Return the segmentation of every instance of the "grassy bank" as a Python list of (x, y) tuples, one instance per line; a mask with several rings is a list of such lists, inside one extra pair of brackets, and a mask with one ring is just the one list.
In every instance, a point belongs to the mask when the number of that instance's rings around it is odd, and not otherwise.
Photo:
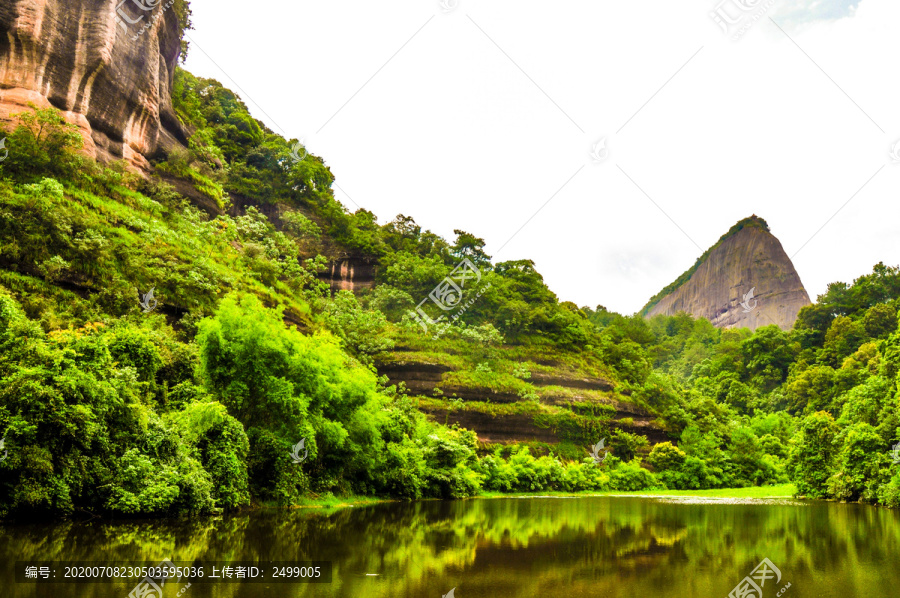
[(776, 498), (792, 498), (796, 492), (796, 487), (792, 484), (783, 484), (779, 485), (747, 487), (743, 488), (696, 490), (672, 490), (624, 492), (620, 491), (592, 492), (546, 492), (524, 493), (509, 493), (487, 492), (481, 494), (480, 498), (502, 498), (528, 496), (557, 496), (561, 497), (606, 496), (636, 496), (657, 497), (674, 496), (720, 498), (757, 498), (761, 499)]
[[(395, 499), (356, 495), (336, 496), (329, 494), (314, 496), (307, 496), (286, 508), (296, 509), (316, 508), (327, 509), (335, 509), (347, 507), (351, 507), (366, 506), (374, 504), (390, 502), (395, 502)], [(265, 502), (260, 505), (264, 508), (285, 508), (285, 507), (274, 502)]]
[[(619, 491), (595, 492), (550, 492), (516, 493), (484, 492), (475, 498), (500, 498), (548, 496), (557, 497), (625, 496), (668, 497), (745, 498), (767, 499), (778, 498), (792, 498), (796, 492), (796, 487), (792, 484), (783, 484), (779, 485), (725, 489), (697, 490), (673, 490), (625, 492)], [(347, 507), (363, 506), (394, 501), (390, 499), (356, 495), (344, 496), (323, 495), (319, 497), (307, 497), (291, 508), (312, 508), (333, 509)]]

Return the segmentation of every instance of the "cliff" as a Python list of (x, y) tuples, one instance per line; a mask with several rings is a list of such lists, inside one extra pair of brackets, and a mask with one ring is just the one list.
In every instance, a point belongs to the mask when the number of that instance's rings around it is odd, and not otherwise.
[(765, 220), (754, 215), (739, 222), (712, 247), (699, 258), (694, 266), (653, 298), (640, 312), (646, 317), (662, 314), (671, 315), (683, 311), (693, 316), (706, 318), (718, 328), (746, 327), (752, 329), (772, 324), (784, 329), (791, 328), (801, 308), (810, 304), (810, 299), (792, 263), (776, 237), (771, 234)]
[(26, 111), (30, 102), (41, 108), (52, 106), (62, 111), (66, 119), (79, 127), (85, 140), (85, 152), (101, 161), (124, 159), (137, 169), (148, 170), (150, 158), (187, 143), (187, 136), (172, 107), (170, 87), (181, 49), (182, 28), (187, 18), (186, 0), (123, 0), (5, 0), (0, 6), (0, 120), (10, 122), (10, 114)]

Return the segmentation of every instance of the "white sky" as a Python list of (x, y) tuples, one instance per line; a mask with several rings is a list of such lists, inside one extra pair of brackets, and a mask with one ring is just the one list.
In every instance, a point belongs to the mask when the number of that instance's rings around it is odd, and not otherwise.
[[(563, 2), (443, 0), (456, 9), (443, 14), (437, 0), (352, 1), (192, 0), (194, 29), (187, 68), (199, 76), (213, 77), (240, 94), (255, 116), (289, 138), (304, 138), (310, 150), (324, 158), (336, 177), (335, 196), (352, 210), (358, 205), (374, 212), (383, 224), (402, 212), (452, 242), (455, 227), (483, 237), (495, 261), (532, 258), (551, 289), (563, 300), (631, 313), (685, 270), (735, 222), (754, 213), (765, 218), (788, 252), (813, 300), (832, 281), (850, 281), (880, 262), (900, 264), (900, 167), (888, 154), (900, 135), (900, 72), (895, 63), (900, 25), (900, 3), (895, 0), (726, 0), (720, 7), (728, 16), (753, 15), (767, 1), (772, 7), (738, 42), (725, 35), (710, 16), (720, 0), (568, 1)], [(588, 150), (606, 136), (610, 156), (600, 164), (592, 161)], [(757, 7), (744, 13), (735, 2)]]

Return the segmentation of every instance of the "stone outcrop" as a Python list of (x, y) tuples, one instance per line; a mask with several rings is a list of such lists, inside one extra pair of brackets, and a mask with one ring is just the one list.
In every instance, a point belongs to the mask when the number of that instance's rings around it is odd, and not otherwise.
[(326, 271), (322, 273), (321, 277), (328, 281), (331, 287), (331, 291), (348, 290), (354, 292), (374, 287), (377, 262), (377, 258), (369, 256), (361, 256), (345, 255), (335, 259), (331, 260)]
[(10, 114), (27, 111), (29, 102), (42, 109), (52, 106), (62, 111), (66, 119), (78, 126), (85, 140), (85, 152), (101, 161), (125, 159), (134, 167), (146, 171), (150, 165), (148, 159), (187, 144), (187, 135), (172, 109), (170, 87), (181, 50), (181, 29), (176, 11), (179, 5), (161, 0), (4, 0), (0, 5), (0, 116), (0, 122), (11, 122)]
[[(654, 417), (644, 409), (631, 403), (615, 392), (616, 385), (612, 381), (601, 378), (586, 378), (562, 371), (550, 373), (533, 373), (530, 382), (542, 389), (540, 403), (579, 412), (574, 408), (576, 403), (604, 405), (610, 409), (611, 417), (607, 424), (610, 430), (615, 429), (646, 436), (652, 445), (669, 440), (669, 436), (654, 423)], [(447, 365), (399, 358), (376, 363), (378, 374), (387, 376), (390, 384), (404, 383), (410, 395), (436, 397), (435, 388), (441, 388), (440, 397), (458, 397), (467, 404), (490, 404), (507, 405), (523, 401), (519, 394), (480, 387), (470, 387), (445, 383), (446, 376), (454, 371)], [(448, 413), (448, 409), (436, 407), (423, 407), (422, 411), (433, 417), (436, 421), (459, 425), (475, 432), (480, 442), (490, 444), (502, 444), (518, 442), (542, 442), (554, 444), (563, 440), (560, 430), (538, 425), (532, 413), (510, 413), (496, 414), (477, 409), (455, 409)], [(403, 347), (398, 347), (394, 353), (402, 353)]]
[(718, 328), (748, 327), (752, 330), (762, 326), (774, 324), (785, 330), (792, 327), (801, 308), (810, 304), (810, 299), (792, 263), (776, 237), (771, 234), (765, 221), (755, 215), (739, 222), (697, 261), (695, 266), (648, 303), (641, 313), (647, 317), (659, 314), (672, 315), (682, 312), (707, 319)]

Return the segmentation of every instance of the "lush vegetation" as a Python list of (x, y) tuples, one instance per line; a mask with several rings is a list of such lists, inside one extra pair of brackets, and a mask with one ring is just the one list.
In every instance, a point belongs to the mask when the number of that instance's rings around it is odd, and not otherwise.
[[(147, 179), (118, 164), (101, 166), (79, 155), (80, 134), (53, 109), (25, 111), (5, 135), (10, 156), (0, 164), (0, 430), (9, 456), (0, 462), (0, 516), (85, 512), (135, 516), (215, 512), (255, 503), (296, 504), (315, 496), (463, 497), (486, 492), (739, 488), (793, 482), (802, 495), (899, 505), (900, 481), (888, 449), (898, 440), (897, 379), (900, 362), (900, 272), (881, 264), (851, 285), (837, 284), (801, 313), (795, 329), (722, 330), (684, 315), (643, 319), (558, 301), (529, 260), (493, 263), (482, 239), (459, 229), (452, 244), (401, 215), (383, 226), (365, 209), (350, 213), (332, 197), (332, 174), (323, 161), (254, 120), (238, 97), (218, 83), (177, 70), (173, 91), (175, 109), (191, 133), (189, 148), (171, 153)], [(409, 313), (465, 259), (478, 268), (479, 296), (458, 318), (425, 331)], [(462, 416), (523, 417), (537, 429), (553, 431), (560, 443), (485, 444), (455, 422)], [(346, 253), (369, 256), (378, 263), (375, 287), (362, 293), (333, 292), (321, 276), (327, 262)], [(376, 366), (407, 360), (435, 364), (447, 370), (431, 390), (413, 392), (377, 376)], [(615, 418), (617, 403), (644, 410), (669, 440), (651, 443), (629, 418)], [(608, 385), (582, 391), (536, 380), (540, 376), (606, 380)], [(600, 465), (586, 451), (600, 439), (609, 439), (609, 454)], [(463, 399), (465, 388), (500, 398), (495, 402)], [(159, 306), (150, 311), (146, 293), (152, 289)]]
[(669, 488), (709, 488), (792, 481), (797, 485), (799, 495), (900, 506), (900, 468), (891, 450), (900, 440), (897, 415), (900, 360), (897, 311), (900, 306), (900, 269), (877, 263), (872, 273), (859, 277), (853, 284), (833, 283), (815, 304), (802, 309), (794, 328), (787, 332), (770, 325), (751, 333), (747, 330), (715, 330), (706, 320), (694, 320), (683, 314), (674, 317), (626, 318), (600, 310), (591, 315), (608, 332), (632, 345), (628, 363), (647, 363), (650, 370), (636, 396), (657, 414), (678, 444), (662, 443), (654, 446), (646, 461)]

